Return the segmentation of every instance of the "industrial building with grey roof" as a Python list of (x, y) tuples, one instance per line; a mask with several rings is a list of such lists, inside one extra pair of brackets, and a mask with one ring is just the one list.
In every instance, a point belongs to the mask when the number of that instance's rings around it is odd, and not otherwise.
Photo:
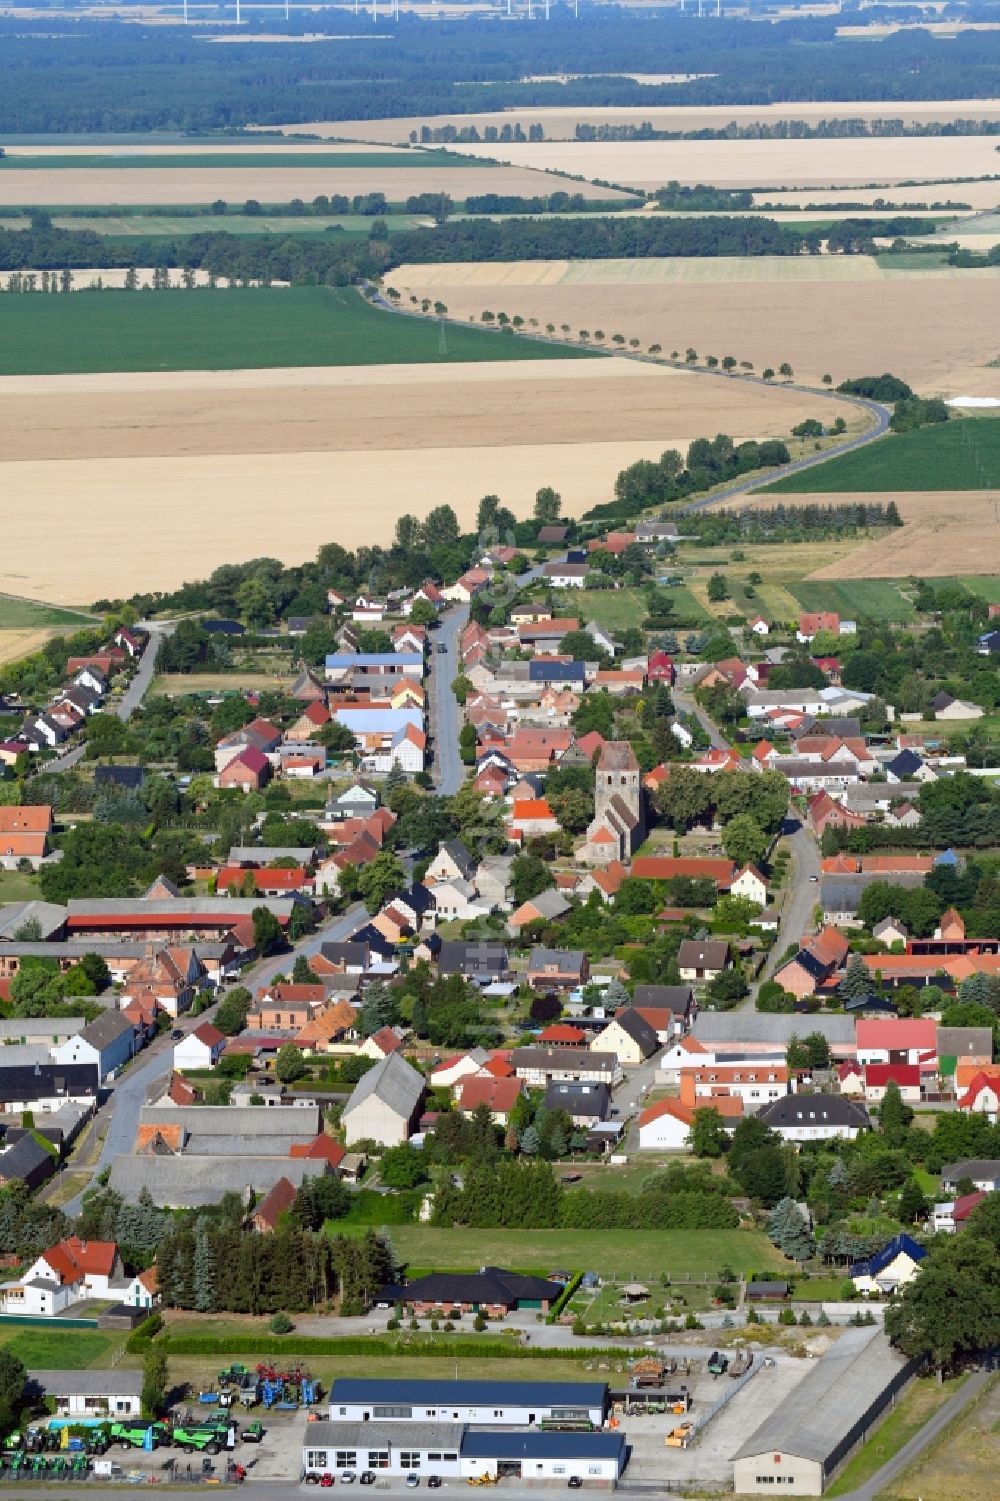
[(778, 1484), (782, 1495), (821, 1496), (837, 1469), (866, 1435), (920, 1365), (895, 1351), (879, 1327), (848, 1329), (733, 1456), (735, 1492), (742, 1495), (773, 1494)]

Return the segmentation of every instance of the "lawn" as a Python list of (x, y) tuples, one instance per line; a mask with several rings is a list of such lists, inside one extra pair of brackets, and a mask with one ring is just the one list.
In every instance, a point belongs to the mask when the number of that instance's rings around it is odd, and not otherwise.
[(826, 1493), (830, 1497), (844, 1496), (865, 1483), (905, 1445), (961, 1386), (962, 1380), (939, 1385), (934, 1377), (921, 1377), (914, 1382), (884, 1420), (878, 1425), (869, 1439), (842, 1470), (835, 1483)]
[(65, 626), (72, 629), (79, 629), (95, 624), (97, 618), (91, 614), (73, 610), (11, 595), (0, 595), (0, 630), (29, 629)]
[(954, 419), (905, 434), (887, 436), (870, 445), (764, 487), (758, 494), (800, 493), (834, 493), (979, 490), (1000, 483), (1000, 418)]
[(291, 684), (291, 674), (282, 675), (249, 672), (235, 673), (160, 674), (155, 677), (151, 686), (151, 693), (174, 697), (195, 696), (228, 692), (239, 693), (247, 691), (268, 691), (288, 688)]
[(805, 580), (788, 585), (789, 591), (806, 611), (833, 611), (848, 619), (868, 619), (879, 622), (906, 623), (916, 619), (916, 613), (910, 601), (904, 598), (892, 581), (876, 580), (818, 581)]
[(524, 1231), (449, 1229), (410, 1224), (391, 1227), (389, 1232), (396, 1257), (417, 1267), (474, 1271), (485, 1264), (545, 1273), (555, 1269), (594, 1270), (603, 1278), (648, 1280), (662, 1275), (713, 1274), (726, 1264), (739, 1274), (748, 1270), (787, 1269), (788, 1264), (761, 1232), (734, 1230), (690, 1231), (608, 1231), (544, 1230)]
[(616, 590), (595, 590), (565, 591), (566, 601), (565, 615), (577, 614), (583, 623), (593, 621), (611, 632), (622, 632), (632, 626), (639, 626), (647, 613), (645, 597), (640, 590), (629, 588)]
[(298, 287), (241, 289), (175, 289), (167, 292), (83, 291), (60, 297), (27, 296), (3, 298), (0, 374), (20, 374), (431, 363), (601, 357), (599, 353), (513, 337), (462, 325), (448, 324), (446, 353), (440, 353), (437, 320), (405, 317), (370, 306), (352, 289)]
[(14, 1324), (0, 1324), (0, 1345), (21, 1361), (27, 1369), (77, 1369), (108, 1366), (113, 1351), (123, 1344), (125, 1336), (122, 1332), (75, 1328), (60, 1329), (56, 1320), (43, 1327), (31, 1328)]
[[(879, 1501), (953, 1501), (958, 1496), (964, 1501), (993, 1501), (997, 1493), (997, 1475), (1000, 1464), (1000, 1387), (995, 1378), (993, 1384), (921, 1455), (911, 1467), (882, 1494)], [(946, 1395), (951, 1395), (956, 1385), (947, 1382), (944, 1389)]]
[(18, 902), (35, 900), (39, 897), (38, 877), (32, 874), (4, 870), (0, 872), (0, 903)]

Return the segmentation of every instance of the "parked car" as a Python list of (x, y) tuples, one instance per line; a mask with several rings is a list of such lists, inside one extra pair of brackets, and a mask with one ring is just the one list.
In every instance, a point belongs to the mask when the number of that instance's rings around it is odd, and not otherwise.
[(432, 1475), (428, 1477), (427, 1483), (429, 1488), (440, 1488), (442, 1484), (441, 1476), (436, 1475)]
[(360, 1483), (363, 1485), (374, 1485), (376, 1478), (375, 1472), (371, 1470), (365, 1470), (360, 1477)]
[(342, 1484), (354, 1484), (356, 1477), (354, 1472), (349, 1470), (342, 1470), (339, 1475), (339, 1479)]
[(578, 1475), (574, 1475), (569, 1478), (568, 1487), (574, 1489), (582, 1488), (582, 1478)]
[(409, 1472), (406, 1477), (406, 1488), (415, 1488), (419, 1486), (420, 1482), (420, 1476), (415, 1472)]

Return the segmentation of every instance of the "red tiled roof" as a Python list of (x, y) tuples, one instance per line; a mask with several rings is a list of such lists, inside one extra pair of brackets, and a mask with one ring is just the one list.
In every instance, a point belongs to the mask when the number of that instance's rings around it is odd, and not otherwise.
[(936, 1049), (937, 1035), (937, 1022), (928, 1018), (911, 1019), (901, 1018), (859, 1018), (856, 1025), (856, 1042), (859, 1050), (876, 1049), (898, 1050), (903, 1049)]
[(523, 1091), (523, 1082), (515, 1077), (494, 1077), (475, 1075), (462, 1081), (458, 1107), (464, 1112), (470, 1112), (484, 1104), (493, 1113), (507, 1114)]
[(585, 1040), (586, 1033), (568, 1023), (556, 1023), (542, 1030), (537, 1041), (541, 1044), (555, 1043), (580, 1044)]

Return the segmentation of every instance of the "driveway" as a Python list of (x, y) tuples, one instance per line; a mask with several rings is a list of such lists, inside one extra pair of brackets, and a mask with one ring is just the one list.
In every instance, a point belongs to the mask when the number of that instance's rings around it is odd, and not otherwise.
[(691, 694), (675, 687), (672, 691), (675, 708), (682, 713), (695, 718), (708, 737), (712, 748), (724, 750), (729, 749), (729, 745), (716, 724)]

